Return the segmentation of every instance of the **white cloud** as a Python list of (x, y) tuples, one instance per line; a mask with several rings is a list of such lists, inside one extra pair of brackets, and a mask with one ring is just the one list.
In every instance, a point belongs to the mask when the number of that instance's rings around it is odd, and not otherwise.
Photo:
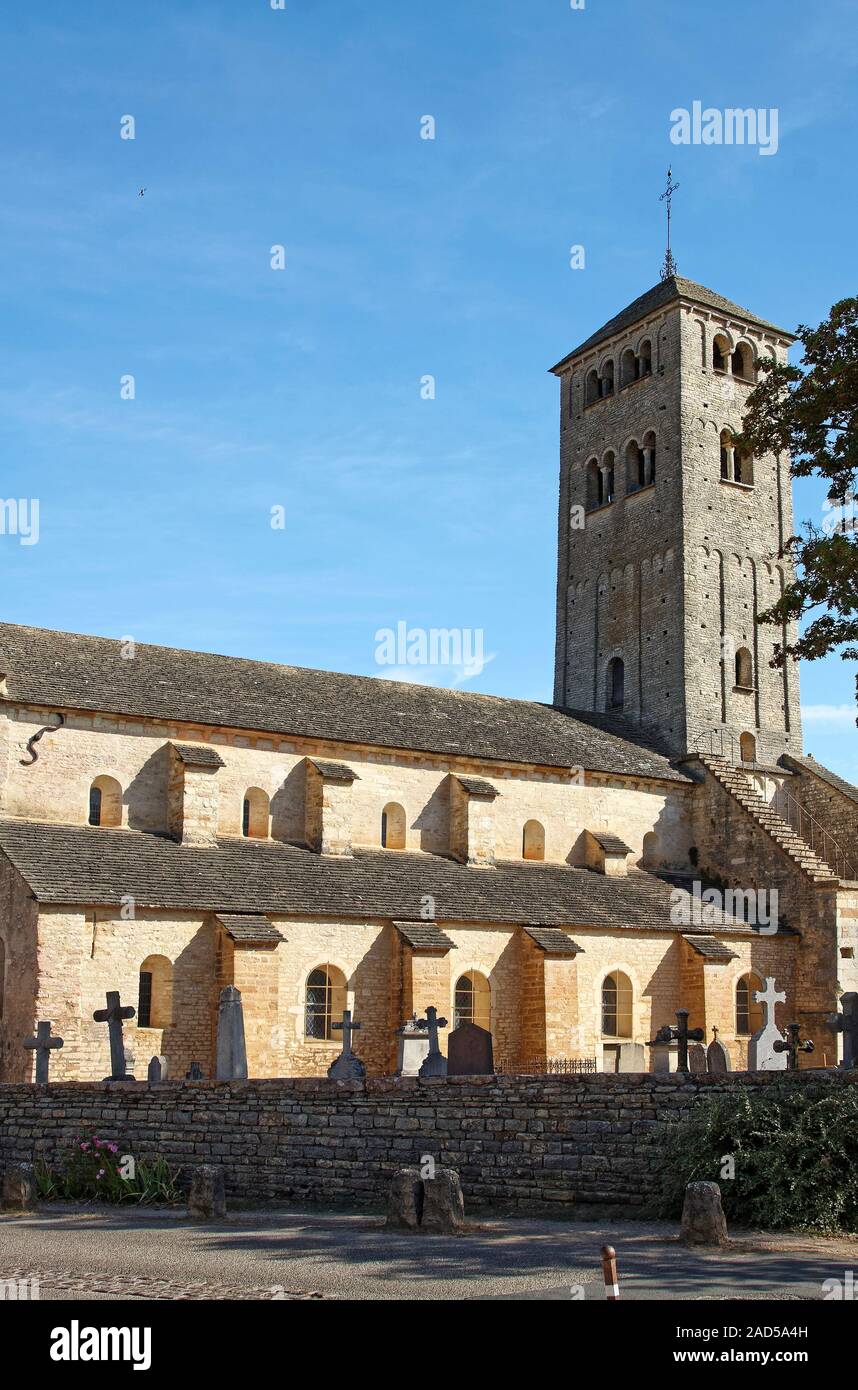
[(802, 706), (801, 712), (802, 720), (805, 724), (848, 726), (854, 727), (858, 713), (858, 707), (854, 704), (831, 705), (827, 704)]

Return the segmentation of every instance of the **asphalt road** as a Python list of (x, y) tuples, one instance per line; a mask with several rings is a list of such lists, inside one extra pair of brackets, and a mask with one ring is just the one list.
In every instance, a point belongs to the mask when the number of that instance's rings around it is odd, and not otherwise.
[(446, 1237), (385, 1231), (381, 1216), (312, 1212), (240, 1213), (219, 1222), (201, 1224), (176, 1211), (50, 1208), (24, 1216), (0, 1215), (0, 1280), (38, 1277), (41, 1299), (212, 1298), (231, 1299), (278, 1298), (315, 1293), (334, 1299), (604, 1299), (599, 1249), (606, 1241), (617, 1249), (621, 1297), (635, 1299), (821, 1299), (824, 1281), (858, 1270), (858, 1240), (739, 1235), (726, 1252), (689, 1252), (677, 1242), (677, 1228), (671, 1224), (603, 1222), (599, 1225), (530, 1219), (478, 1221), (466, 1235)]

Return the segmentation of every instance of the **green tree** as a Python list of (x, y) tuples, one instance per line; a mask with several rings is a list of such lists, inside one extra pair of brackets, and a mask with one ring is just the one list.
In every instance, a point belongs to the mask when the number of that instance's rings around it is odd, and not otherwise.
[(820, 528), (807, 521), (801, 535), (793, 535), (785, 542), (782, 553), (791, 557), (797, 574), (774, 605), (759, 616), (759, 622), (781, 626), (816, 614), (793, 644), (785, 640), (777, 645), (773, 665), (782, 666), (789, 658), (814, 660), (839, 648), (843, 659), (858, 660), (858, 432), (855, 413), (858, 408), (858, 296), (839, 301), (816, 330), (800, 325), (796, 333), (805, 350), (799, 366), (779, 364), (764, 357), (759, 362), (760, 380), (748, 399), (740, 444), (757, 453), (789, 453), (793, 476), (819, 476), (828, 482), (829, 513)]

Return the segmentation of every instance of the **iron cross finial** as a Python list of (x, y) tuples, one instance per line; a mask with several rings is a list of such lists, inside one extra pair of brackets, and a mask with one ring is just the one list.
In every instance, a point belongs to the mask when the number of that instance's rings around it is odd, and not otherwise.
[(672, 196), (680, 185), (672, 180), (672, 167), (669, 167), (667, 173), (667, 185), (665, 191), (660, 197), (660, 201), (665, 202), (667, 211), (667, 249), (660, 277), (663, 282), (676, 274), (677, 268), (671, 249), (671, 234)]

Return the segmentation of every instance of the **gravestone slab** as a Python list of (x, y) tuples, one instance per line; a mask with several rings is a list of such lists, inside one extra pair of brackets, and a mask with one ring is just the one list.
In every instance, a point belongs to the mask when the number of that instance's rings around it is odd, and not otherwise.
[(216, 1057), (216, 1080), (247, 1080), (248, 1072), (241, 992), (233, 986), (226, 986), (221, 990), (218, 1011)]
[(493, 1042), (491, 1032), (471, 1022), (463, 1022), (448, 1035), (447, 1075), (494, 1075), (493, 1054)]
[(676, 1043), (657, 1043), (651, 1045), (652, 1069), (653, 1073), (674, 1073), (678, 1071), (679, 1051)]
[(840, 998), (842, 1012), (834, 1014), (828, 1021), (833, 1030), (844, 1035), (843, 1060), (838, 1064), (844, 1069), (858, 1068), (858, 992), (846, 992)]
[(415, 1014), (395, 1032), (398, 1040), (397, 1053), (397, 1065), (396, 1076), (413, 1077), (419, 1074), (420, 1067), (429, 1052), (430, 1042), (428, 1028), (421, 1026), (420, 1022)]
[(706, 1051), (707, 1071), (713, 1074), (725, 1074), (731, 1071), (730, 1055), (726, 1046), (718, 1039), (713, 1039)]
[(695, 1043), (690, 1046), (688, 1052), (689, 1069), (692, 1074), (705, 1074), (707, 1071), (707, 1052), (701, 1044)]
[(148, 1064), (147, 1077), (149, 1083), (157, 1083), (167, 1080), (168, 1068), (167, 1059), (162, 1056), (153, 1056)]
[(755, 1000), (764, 1006), (764, 1022), (760, 1030), (751, 1037), (748, 1046), (748, 1070), (787, 1070), (788, 1060), (786, 1053), (775, 1050), (775, 1043), (783, 1041), (782, 1035), (775, 1022), (775, 1005), (786, 1001), (785, 993), (776, 991), (776, 982), (774, 977), (766, 977), (764, 991), (755, 991)]
[(627, 1042), (619, 1045), (617, 1072), (630, 1073), (648, 1073), (648, 1060), (645, 1046), (639, 1043)]

